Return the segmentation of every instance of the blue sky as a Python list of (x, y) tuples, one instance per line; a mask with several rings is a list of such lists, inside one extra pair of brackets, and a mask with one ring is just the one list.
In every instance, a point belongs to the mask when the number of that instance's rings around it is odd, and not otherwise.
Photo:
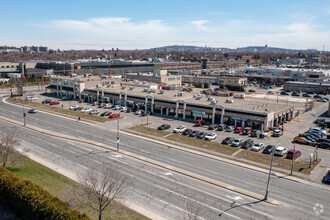
[(100, 0), (56, 0), (52, 1), (30, 0), (0, 0), (0, 45), (22, 46), (27, 45), (43, 45), (55, 49), (109, 49), (113, 48), (130, 49), (136, 49), (156, 47), (175, 44), (184, 45), (223, 47), (234, 48), (248, 46), (259, 46), (267, 44), (267, 46), (303, 49), (315, 48), (321, 50), (325, 44), (325, 50), (330, 50), (330, 0), (279, 0), (275, 1), (265, 0), (238, 0), (234, 1), (212, 0), (169, 0), (165, 1), (149, 0), (128, 0), (124, 1)]

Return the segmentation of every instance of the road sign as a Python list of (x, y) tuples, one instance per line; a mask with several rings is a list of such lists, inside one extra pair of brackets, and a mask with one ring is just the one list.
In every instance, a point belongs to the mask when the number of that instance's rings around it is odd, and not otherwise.
[(193, 111), (192, 112), (192, 113), (205, 115), (205, 112)]

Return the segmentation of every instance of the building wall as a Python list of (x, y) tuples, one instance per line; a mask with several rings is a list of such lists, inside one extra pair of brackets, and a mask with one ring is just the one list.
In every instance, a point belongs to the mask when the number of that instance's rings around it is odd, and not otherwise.
[(171, 86), (178, 87), (182, 86), (182, 76), (174, 75), (163, 76), (153, 75), (141, 75), (129, 74), (131, 75), (127, 75), (127, 79), (132, 80), (137, 80), (142, 81), (151, 82), (155, 83), (160, 84), (166, 83), (166, 85)]
[(238, 85), (242, 85), (246, 84), (247, 80), (247, 78), (245, 77), (228, 77), (220, 76), (222, 77), (214, 76), (182, 76), (182, 79), (183, 83), (207, 83), (211, 84), (215, 83), (221, 85), (233, 85), (237, 86)]

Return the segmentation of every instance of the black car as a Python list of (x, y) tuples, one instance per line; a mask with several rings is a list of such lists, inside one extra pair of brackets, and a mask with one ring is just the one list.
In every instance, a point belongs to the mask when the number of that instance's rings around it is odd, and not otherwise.
[(322, 98), (322, 96), (318, 95), (314, 95), (313, 98)]
[(34, 109), (31, 109), (27, 112), (30, 113), (36, 113), (38, 112)]
[(254, 141), (251, 139), (247, 139), (243, 144), (241, 147), (241, 148), (248, 149), (249, 149), (254, 145)]
[(159, 125), (158, 130), (166, 130), (170, 128), (171, 126), (168, 124), (164, 124), (160, 126)]
[(266, 147), (262, 152), (262, 153), (267, 154), (271, 154), (274, 148), (275, 150), (276, 146), (274, 145), (270, 145), (266, 146)]
[(325, 97), (321, 98), (327, 101), (329, 101), (329, 98)]
[(249, 89), (251, 90), (248, 90), (248, 92), (255, 92), (257, 91), (253, 89)]
[(204, 139), (204, 137), (205, 137), (207, 133), (205, 132), (199, 132), (199, 133), (196, 137), (200, 139)]
[(324, 119), (319, 118), (315, 120), (314, 123), (314, 124), (318, 124), (324, 122), (326, 120)]
[(221, 144), (227, 144), (228, 145), (232, 143), (235, 139), (234, 137), (227, 137), (223, 140), (222, 140)]
[(304, 97), (310, 98), (313, 97), (309, 94), (305, 93), (301, 95)]
[(112, 112), (107, 111), (102, 113), (101, 112), (100, 117), (109, 116)]
[(191, 129), (185, 129), (182, 133), (182, 135), (188, 135), (194, 131)]
[(300, 94), (296, 92), (292, 92), (292, 94), (290, 95), (295, 96), (300, 96)]
[(312, 91), (308, 91), (305, 93), (310, 94), (314, 94), (314, 92)]
[(192, 131), (189, 135), (189, 137), (196, 137), (200, 132), (201, 131), (196, 130)]
[(42, 104), (48, 104), (52, 102), (52, 100), (48, 99), (44, 100), (43, 99)]
[(330, 149), (330, 143), (328, 142), (319, 142), (318, 144), (317, 142), (317, 147), (326, 149)]
[(279, 94), (282, 95), (288, 95), (286, 96), (290, 95), (288, 92), (283, 91)]

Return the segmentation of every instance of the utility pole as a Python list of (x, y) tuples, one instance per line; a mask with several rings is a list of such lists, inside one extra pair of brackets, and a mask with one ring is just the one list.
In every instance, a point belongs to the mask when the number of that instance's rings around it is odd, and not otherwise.
[(274, 156), (275, 149), (280, 145), (280, 143), (273, 149), (272, 150), (272, 156), (270, 166), (268, 178), (267, 184), (266, 191), (265, 195), (264, 200), (267, 200), (268, 198), (269, 186), (271, 173), (273, 160)]
[(119, 151), (120, 138), (119, 137), (119, 120), (120, 116), (118, 116), (117, 119), (117, 151)]
[(293, 175), (293, 169), (294, 163), (295, 149), (295, 145), (294, 145), (292, 158), (291, 171), (290, 175)]
[(25, 128), (26, 124), (26, 116), (24, 104), (25, 103), (23, 98), (23, 115), (24, 125)]

